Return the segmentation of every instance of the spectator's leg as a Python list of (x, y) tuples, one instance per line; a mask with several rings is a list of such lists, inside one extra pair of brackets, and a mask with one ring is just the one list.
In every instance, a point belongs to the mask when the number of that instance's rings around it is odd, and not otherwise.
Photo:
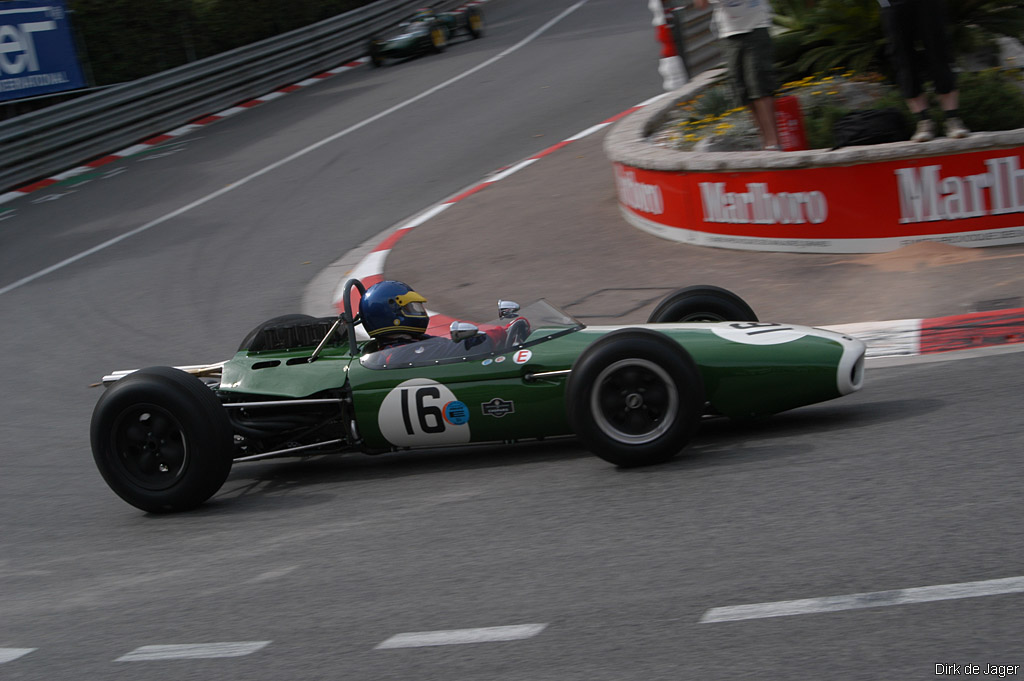
[(970, 134), (968, 129), (961, 121), (958, 109), (958, 94), (956, 75), (952, 70), (953, 56), (948, 31), (946, 4), (944, 0), (931, 0), (926, 3), (920, 3), (918, 19), (922, 30), (921, 38), (926, 52), (929, 72), (935, 87), (935, 91), (945, 116), (945, 133), (948, 138), (964, 138)]
[(916, 66), (916, 58), (914, 46), (916, 32), (915, 17), (910, 5), (901, 4), (884, 8), (881, 15), (887, 41), (887, 50), (896, 73), (896, 81), (902, 95), (913, 113), (917, 113), (927, 107), (927, 100), (923, 95), (923, 82)]
[(776, 124), (774, 94), (776, 87), (774, 72), (771, 36), (766, 28), (758, 28), (745, 36), (747, 47), (743, 64), (747, 87), (748, 103), (760, 133), (762, 145), (765, 149), (778, 150), (779, 142)]
[(767, 150), (779, 150), (779, 141), (776, 124), (775, 102), (773, 96), (767, 96), (753, 100), (749, 105), (760, 132), (763, 143), (763, 147)]

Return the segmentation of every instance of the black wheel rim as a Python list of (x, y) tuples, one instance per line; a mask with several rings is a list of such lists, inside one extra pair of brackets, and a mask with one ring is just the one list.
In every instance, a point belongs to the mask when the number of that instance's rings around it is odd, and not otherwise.
[(614, 362), (603, 370), (598, 376), (591, 394), (591, 410), (596, 424), (601, 431), (613, 439), (624, 444), (639, 445), (654, 441), (666, 433), (676, 421), (679, 407), (679, 395), (675, 384), (665, 370), (653, 362), (643, 359), (632, 358)]
[(168, 489), (177, 483), (188, 466), (189, 452), (186, 438), (180, 423), (170, 412), (156, 405), (139, 404), (128, 408), (120, 413), (112, 429), (112, 442), (114, 463), (128, 480), (142, 488), (155, 491)]

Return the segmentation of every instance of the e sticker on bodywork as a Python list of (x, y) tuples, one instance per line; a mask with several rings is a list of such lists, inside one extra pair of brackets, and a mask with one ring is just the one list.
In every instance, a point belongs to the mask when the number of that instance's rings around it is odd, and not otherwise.
[(714, 334), (724, 339), (738, 343), (752, 345), (773, 345), (791, 342), (799, 339), (807, 335), (806, 330), (801, 327), (768, 322), (735, 322), (737, 323), (717, 324), (710, 328)]
[(466, 404), (461, 402), (447, 386), (429, 379), (417, 378), (405, 381), (391, 390), (382, 401), (378, 414), (378, 427), (386, 440), (396, 446), (429, 446), (468, 443), (472, 437), (468, 423), (470, 411)]
[(516, 352), (512, 357), (513, 362), (520, 365), (528, 363), (532, 357), (532, 351), (528, 349), (521, 349)]

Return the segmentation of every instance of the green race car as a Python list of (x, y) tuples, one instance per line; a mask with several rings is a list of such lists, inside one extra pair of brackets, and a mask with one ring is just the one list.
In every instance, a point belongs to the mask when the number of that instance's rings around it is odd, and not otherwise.
[(368, 53), (373, 66), (382, 66), (386, 59), (396, 59), (410, 57), (429, 52), (441, 53), (448, 45), (452, 37), (463, 34), (475, 39), (482, 36), (484, 27), (483, 13), (474, 3), (470, 3), (453, 11), (436, 13), (428, 9), (419, 10), (410, 20), (402, 23), (390, 33), (373, 37), (370, 41)]
[(95, 462), (108, 485), (129, 504), (150, 512), (183, 511), (200, 505), (220, 489), (235, 462), (360, 451), (371, 454), (406, 449), (575, 435), (592, 453), (618, 466), (629, 467), (667, 462), (688, 444), (703, 417), (756, 418), (845, 395), (862, 388), (865, 344), (849, 336), (808, 327), (758, 321), (750, 307), (736, 295), (714, 286), (687, 287), (667, 296), (643, 325), (588, 327), (544, 300), (525, 306), (499, 300), (498, 318), (487, 325), (453, 321), (446, 336), (427, 336), (397, 347), (357, 337), (361, 316), (352, 312), (353, 293), (366, 294), (360, 281), (350, 279), (344, 292), (344, 312), (334, 319), (290, 314), (270, 320), (250, 332), (233, 358), (216, 364), (119, 371), (103, 378), (106, 389), (94, 409), (90, 438)]

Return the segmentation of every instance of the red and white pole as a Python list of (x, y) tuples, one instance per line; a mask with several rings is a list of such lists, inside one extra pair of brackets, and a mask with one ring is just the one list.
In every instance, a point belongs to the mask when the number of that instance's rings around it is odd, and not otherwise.
[(649, 7), (654, 16), (652, 24), (655, 28), (656, 39), (661, 45), (660, 60), (658, 69), (663, 79), (663, 88), (667, 91), (675, 90), (683, 86), (688, 79), (682, 59), (678, 54), (671, 30), (667, 23), (664, 4), (664, 0), (649, 0)]

